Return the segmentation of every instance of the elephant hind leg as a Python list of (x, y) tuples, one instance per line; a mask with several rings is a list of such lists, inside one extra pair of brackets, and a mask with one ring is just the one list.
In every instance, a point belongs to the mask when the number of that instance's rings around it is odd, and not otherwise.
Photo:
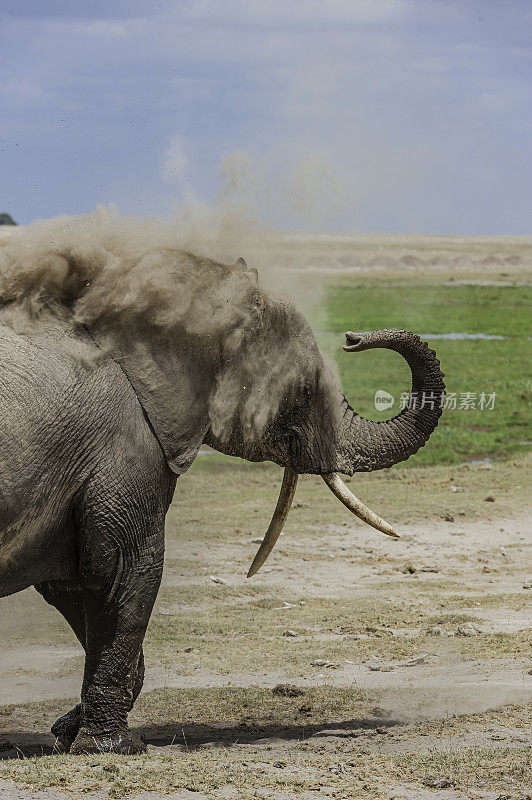
[(68, 623), (82, 646), (85, 650), (86, 642), (86, 631), (85, 610), (83, 590), (81, 586), (59, 581), (51, 581), (37, 584), (33, 587), (42, 595), (46, 602), (54, 606), (62, 615)]
[[(62, 582), (47, 582), (35, 585), (35, 589), (42, 595), (46, 602), (52, 605), (61, 613), (72, 629), (78, 640), (84, 649), (86, 648), (86, 632), (85, 609), (83, 591), (81, 586), (73, 587)], [(62, 747), (68, 750), (76, 737), (79, 729), (81, 706), (79, 702), (74, 708), (60, 718), (52, 725), (51, 732)]]

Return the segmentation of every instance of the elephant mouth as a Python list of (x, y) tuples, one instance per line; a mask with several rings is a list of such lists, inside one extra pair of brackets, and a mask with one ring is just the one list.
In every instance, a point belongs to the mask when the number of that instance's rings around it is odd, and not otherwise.
[[(287, 519), (295, 493), (299, 474), (287, 465), (285, 469), (279, 497), (270, 524), (261, 544), (246, 576), (251, 577), (257, 573), (273, 550)], [(341, 479), (337, 473), (328, 473), (320, 476), (333, 493), (354, 515), (376, 529), (394, 538), (400, 538), (398, 533), (382, 518), (372, 511), (353, 494)]]

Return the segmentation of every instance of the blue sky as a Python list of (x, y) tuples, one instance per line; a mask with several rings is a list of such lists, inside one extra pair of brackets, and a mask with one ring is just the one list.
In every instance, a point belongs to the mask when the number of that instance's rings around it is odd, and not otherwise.
[(532, 48), (532, 7), (529, 0), (190, 0), (120, 1), (2, 0), (0, 7), (0, 211), (9, 211), (20, 223), (58, 214), (90, 212), (98, 203), (113, 203), (126, 214), (169, 215), (183, 195), (213, 202), (225, 190), (249, 205), (253, 215), (265, 226), (288, 229), (477, 234), (531, 234)]

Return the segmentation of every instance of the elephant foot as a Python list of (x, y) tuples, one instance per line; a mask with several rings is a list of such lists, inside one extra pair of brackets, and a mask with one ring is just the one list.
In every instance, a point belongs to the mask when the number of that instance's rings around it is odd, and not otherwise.
[(78, 704), (66, 714), (58, 719), (54, 724), (51, 729), (52, 734), (56, 737), (57, 741), (68, 751), (78, 734), (80, 724), (81, 712), (81, 705)]
[(70, 754), (85, 754), (114, 753), (127, 755), (143, 753), (147, 750), (145, 743), (141, 739), (128, 729), (117, 731), (110, 733), (93, 735), (81, 728), (70, 748)]

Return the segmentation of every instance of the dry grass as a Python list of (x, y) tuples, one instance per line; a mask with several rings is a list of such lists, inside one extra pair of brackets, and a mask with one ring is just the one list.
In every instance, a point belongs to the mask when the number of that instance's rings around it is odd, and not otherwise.
[[(300, 698), (282, 697), (266, 690), (248, 689), (157, 691), (143, 697), (135, 716), (143, 721), (143, 733), (151, 743), (148, 755), (128, 758), (109, 755), (78, 758), (61, 755), (4, 762), (0, 768), (0, 776), (14, 778), (19, 785), (34, 789), (53, 787), (80, 795), (104, 787), (112, 798), (149, 789), (163, 793), (185, 788), (211, 798), (236, 797), (246, 800), (263, 796), (259, 790), (289, 792), (284, 797), (390, 798), (390, 788), (397, 784), (418, 787), (439, 779), (464, 790), (525, 790), (530, 779), (530, 750), (521, 743), (532, 708), (508, 706), (499, 712), (405, 724), (377, 706), (377, 693), (324, 687), (306, 690)], [(478, 744), (466, 744), (474, 734)]]

